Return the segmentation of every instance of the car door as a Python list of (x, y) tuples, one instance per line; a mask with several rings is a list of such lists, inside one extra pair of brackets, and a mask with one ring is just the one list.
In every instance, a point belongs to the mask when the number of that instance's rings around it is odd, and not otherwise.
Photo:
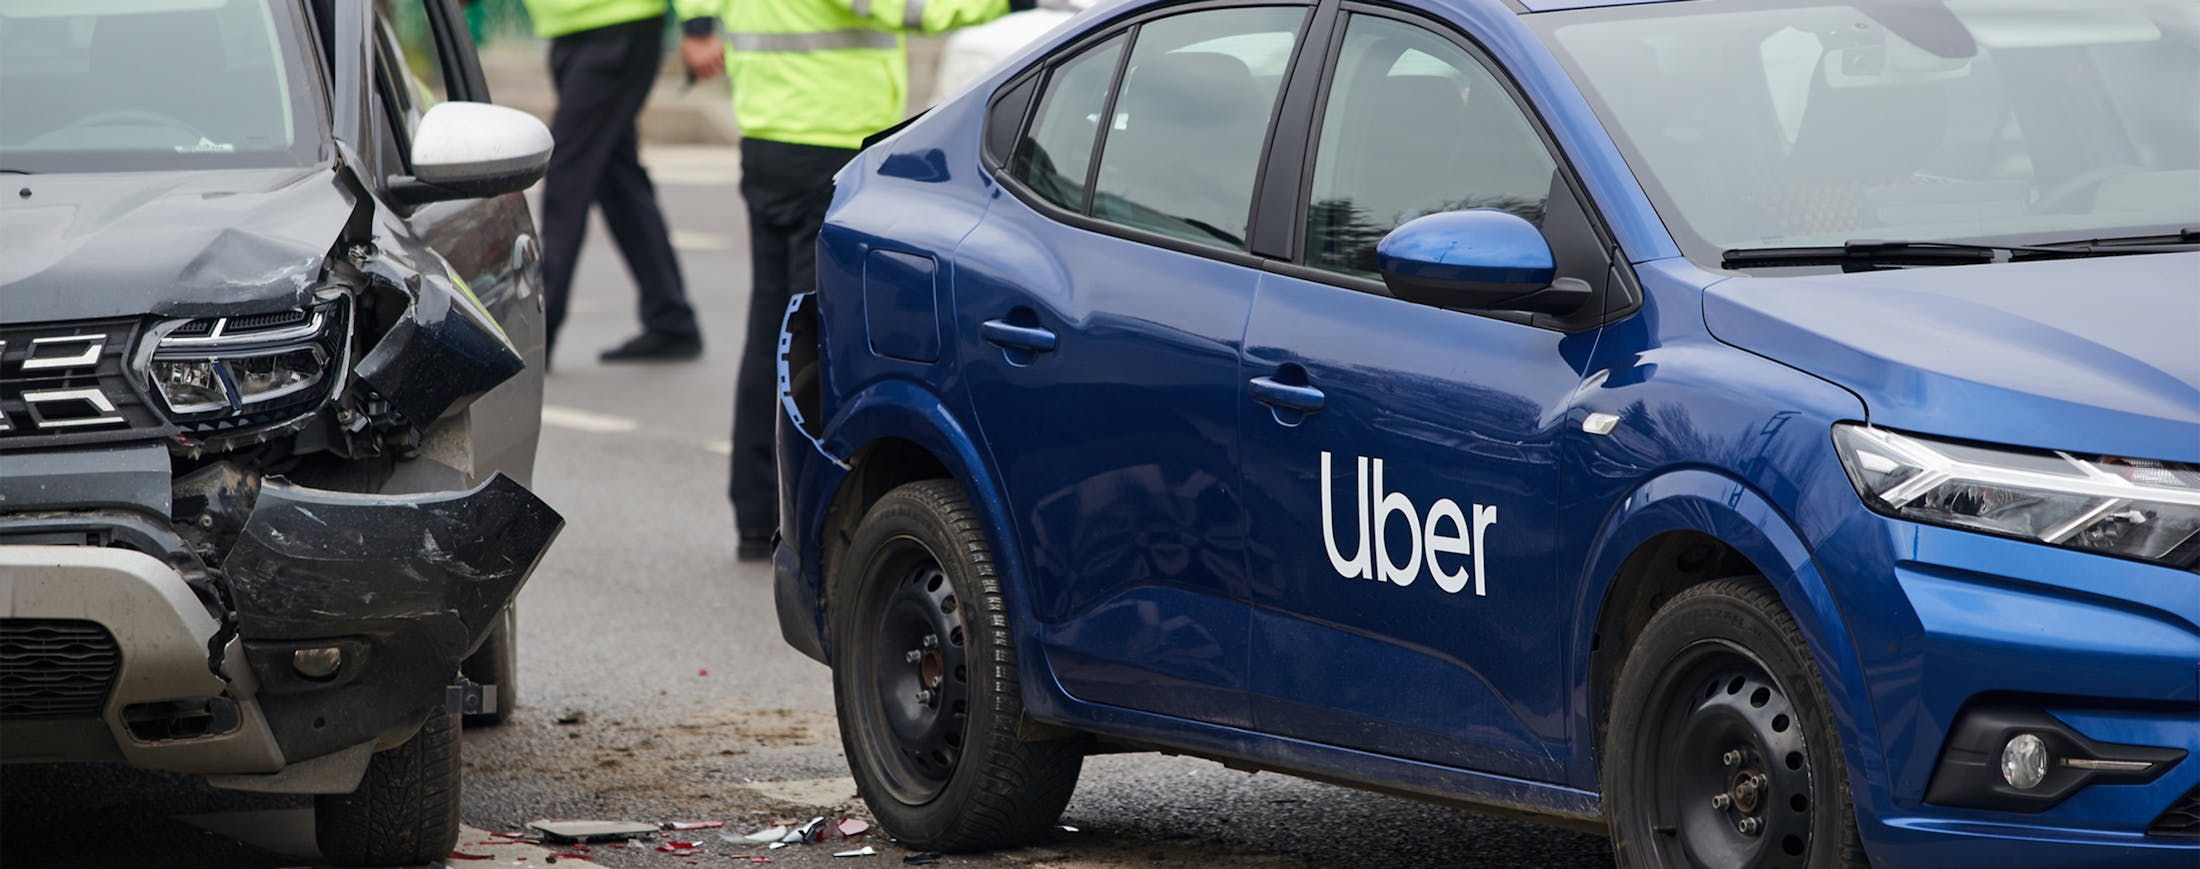
[(1257, 170), (1288, 65), (1310, 11), (1301, 4), (1210, 8), (1150, 17), (1068, 46), (1050, 65), (1022, 136), (1000, 175), (1008, 189), (956, 253), (954, 289), (962, 379), (1007, 494), (1024, 561), (1029, 599), (1053, 673), (1072, 697), (1233, 726), (1250, 722), (1244, 687), (1248, 617), (1243, 608), (1245, 515), (1237, 481), (1239, 340), (1260, 273), (1246, 246)]
[(1547, 316), (1465, 313), (1405, 302), (1386, 293), (1375, 271), (1375, 245), (1392, 227), (1423, 214), (1474, 208), (1503, 208), (1536, 223), (1553, 242), (1561, 274), (1603, 285), (1609, 267), (1566, 178), (1522, 104), (1468, 42), (1396, 13), (1347, 5), (1307, 141), (1309, 155), (1296, 206), (1302, 228), (1292, 261), (1262, 275), (1244, 341), (1242, 465), (1250, 530), (1251, 657), (1256, 722), (1261, 731), (1384, 754), (1547, 781), (1560, 777), (1566, 733), (1561, 605), (1554, 583), (1559, 426), (1595, 333)]
[[(469, 476), (479, 479), (498, 469), (525, 484), (530, 482), (539, 430), (539, 408), (543, 389), (544, 319), (536, 264), (537, 248), (532, 217), (524, 194), (514, 193), (491, 198), (445, 201), (399, 210), (402, 226), (443, 262), (419, 264), (422, 269), (447, 267), (476, 296), (528, 362), (528, 369), (479, 398), (466, 412), (471, 446)], [(453, 0), (397, 0), (376, 6), (374, 98), (377, 104), (374, 158), (385, 166), (384, 175), (410, 174), (410, 144), (422, 115), (440, 100), (490, 102), (470, 37)], [(390, 13), (399, 12), (424, 35), (422, 60), (409, 60)]]

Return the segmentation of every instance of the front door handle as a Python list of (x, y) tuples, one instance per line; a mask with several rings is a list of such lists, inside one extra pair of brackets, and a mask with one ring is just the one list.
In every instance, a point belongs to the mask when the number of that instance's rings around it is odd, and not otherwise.
[(1320, 390), (1308, 385), (1294, 385), (1281, 382), (1270, 377), (1263, 376), (1250, 379), (1250, 391), (1255, 400), (1278, 409), (1309, 414), (1321, 411), (1325, 405), (1325, 394)]
[(1026, 326), (1014, 324), (1004, 319), (994, 319), (981, 323), (981, 334), (986, 341), (1005, 349), (1042, 353), (1053, 351), (1057, 343), (1057, 336), (1053, 331), (1037, 326)]

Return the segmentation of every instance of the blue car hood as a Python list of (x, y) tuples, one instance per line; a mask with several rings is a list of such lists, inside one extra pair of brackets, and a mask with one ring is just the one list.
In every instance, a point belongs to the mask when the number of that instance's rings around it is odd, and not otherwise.
[(2200, 462), (2200, 252), (1804, 276), (1734, 278), (1705, 291), (1705, 323), (1718, 339), (1845, 386), (1863, 398), (1871, 424), (1919, 433), (2076, 452)]

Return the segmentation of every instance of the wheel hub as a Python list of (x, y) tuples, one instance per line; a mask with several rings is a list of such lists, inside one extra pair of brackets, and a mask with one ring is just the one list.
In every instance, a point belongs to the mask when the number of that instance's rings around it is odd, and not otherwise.
[(961, 754), (968, 711), (968, 691), (962, 618), (954, 587), (934, 560), (927, 556), (909, 558), (901, 569), (880, 578), (890, 584), (879, 607), (873, 676), (874, 698), (885, 725), (884, 778), (897, 799), (914, 805), (937, 795), (950, 779)]
[(1792, 705), (1779, 684), (1754, 660), (1733, 649), (1714, 645), (1675, 670), (1664, 688), (1657, 744), (1667, 749), (1654, 764), (1652, 789), (1659, 797), (1651, 828), (1664, 865), (1727, 866), (1798, 866), (1809, 850), (1812, 816), (1810, 755)]

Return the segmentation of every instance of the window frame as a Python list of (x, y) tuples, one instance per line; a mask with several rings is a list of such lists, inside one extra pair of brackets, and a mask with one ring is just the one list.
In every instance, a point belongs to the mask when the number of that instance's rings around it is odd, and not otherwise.
[[(1459, 47), (1505, 89), (1551, 157), (1572, 203), (1547, 202), (1547, 214), (1578, 213), (1605, 265), (1604, 275), (1575, 275), (1600, 290), (1580, 311), (1568, 316), (1480, 310), (1457, 312), (1565, 333), (1583, 332), (1626, 319), (1641, 308), (1645, 296), (1640, 281), (1570, 155), (1508, 67), (1461, 28), (1414, 10), (1361, 0), (1202, 0), (1143, 10), (1105, 23), (1055, 48), (1022, 71), (1003, 80), (989, 97), (981, 132), (981, 162), (994, 180), (1028, 207), (1058, 223), (1143, 244), (1357, 292), (1396, 298), (1380, 280), (1356, 277), (1305, 265), (1305, 238), (1319, 138), (1348, 23), (1355, 14), (1382, 17), (1422, 29)], [(1128, 37), (1107, 95), (1086, 177), (1086, 212), (1113, 109), (1141, 24), (1161, 18), (1209, 9), (1297, 6), (1310, 8), (1286, 70), (1256, 173), (1245, 251), (1227, 250), (1106, 221), (1056, 205), (1037, 194), (1008, 172), (1058, 65), (1113, 37)], [(1012, 111), (1017, 118), (1004, 151), (998, 150), (990, 131), (1000, 110)], [(1305, 135), (1283, 135), (1294, 123)], [(1548, 217), (1543, 231), (1549, 239), (1553, 231)]]
[[(1020, 117), (1006, 153), (986, 152), (987, 169), (998, 183), (1025, 204), (1058, 223), (1151, 246), (1257, 269), (1270, 259), (1255, 246), (1266, 214), (1262, 208), (1278, 134), (1294, 106), (1291, 99), (1308, 56), (1307, 46), (1323, 30), (1326, 8), (1333, 8), (1337, 0), (1206, 0), (1149, 9), (1110, 22), (1050, 51), (1045, 58), (997, 87), (988, 107), (989, 114), (1011, 99), (1019, 100)], [(1279, 7), (1300, 9), (1305, 12), (1264, 134), (1248, 207), (1247, 250), (1234, 250), (1190, 241), (1090, 216), (1095, 180), (1106, 145), (1116, 103), (1143, 24), (1159, 19), (1222, 9)], [(1126, 38), (1109, 85), (1086, 170), (1084, 200), (1079, 210), (1066, 209), (1039, 195), (1008, 171), (1027, 136), (1036, 111), (1061, 64), (1118, 36)], [(1016, 92), (1034, 78), (1039, 80), (1026, 100)]]
[(1569, 208), (1555, 201), (1546, 202), (1546, 220), (1542, 230), (1548, 241), (1553, 233), (1551, 216), (1578, 210), (1592, 232), (1609, 276), (1559, 273), (1560, 277), (1577, 277), (1600, 288), (1595, 298), (1575, 314), (1564, 316), (1502, 311), (1460, 311), (1469, 314), (1569, 333), (1594, 329), (1625, 318), (1640, 307), (1643, 296), (1640, 284), (1568, 154), (1551, 131), (1548, 122), (1507, 67), (1470, 35), (1453, 25), (1410, 10), (1359, 0), (1345, 0), (1334, 4), (1329, 44), (1324, 47), (1312, 105), (1307, 115), (1297, 177), (1288, 180), (1289, 241), (1285, 254), (1265, 264), (1268, 270), (1296, 278), (1386, 297), (1395, 297), (1380, 280), (1342, 274), (1306, 264), (1306, 238), (1320, 138), (1349, 23), (1355, 15), (1382, 18), (1420, 29), (1455, 45), (1495, 80), (1519, 109), (1555, 164), (1557, 176), (1574, 200)]

